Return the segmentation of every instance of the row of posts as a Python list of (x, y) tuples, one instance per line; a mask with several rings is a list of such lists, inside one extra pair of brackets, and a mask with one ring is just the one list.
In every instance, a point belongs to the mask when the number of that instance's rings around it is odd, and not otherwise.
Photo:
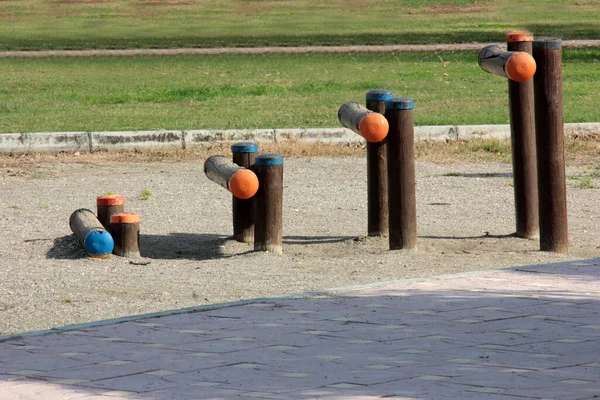
[[(485, 71), (508, 78), (516, 220), (516, 235), (525, 238), (540, 238), (540, 250), (563, 253), (568, 253), (568, 239), (564, 144), (561, 60), (561, 42), (557, 38), (534, 40), (531, 34), (524, 32), (512, 32), (507, 35), (507, 52), (495, 45), (485, 47), (479, 54), (479, 64)], [(342, 125), (362, 135), (367, 141), (368, 236), (381, 236), (389, 234), (389, 249), (415, 249), (417, 241), (416, 203), (414, 149), (413, 100), (406, 98), (394, 98), (391, 91), (375, 89), (366, 93), (366, 109), (356, 103), (345, 103), (337, 113)], [(374, 128), (372, 113), (383, 114), (388, 125), (387, 136)]]
[[(366, 109), (356, 103), (348, 103), (342, 106), (338, 112), (338, 118), (343, 125), (364, 137), (367, 141), (367, 185), (368, 207), (368, 236), (389, 236), (389, 249), (415, 249), (417, 244), (416, 199), (416, 187), (414, 157), (414, 131), (413, 116), (414, 102), (408, 98), (395, 98), (390, 90), (374, 89), (366, 93)], [(381, 114), (385, 117), (378, 125), (364, 122), (376, 113)]]
[[(479, 55), (479, 63), (482, 69), (495, 74), (508, 77), (508, 90), (510, 118), (516, 223), (516, 235), (525, 238), (536, 238), (539, 234), (540, 250), (562, 253), (568, 253), (568, 229), (564, 145), (564, 127), (561, 65), (562, 61), (561, 40), (556, 38), (533, 39), (533, 35), (527, 32), (518, 31), (507, 33), (507, 53), (493, 46), (488, 46), (482, 49)], [(520, 79), (508, 73), (503, 74), (488, 68), (490, 58), (486, 57), (495, 53), (497, 57), (514, 58), (520, 55), (529, 55), (533, 63), (533, 78), (524, 76)], [(527, 68), (524, 56), (522, 70)], [(506, 73), (508, 60), (503, 66)]]
[(233, 222), (234, 240), (245, 243), (254, 243), (255, 251), (266, 251), (282, 255), (283, 187), (283, 157), (278, 154), (258, 154), (258, 148), (256, 144), (248, 142), (235, 143), (231, 148), (233, 155), (232, 162), (223, 156), (218, 155), (209, 157), (204, 164), (204, 172), (209, 179), (227, 189), (232, 193)]

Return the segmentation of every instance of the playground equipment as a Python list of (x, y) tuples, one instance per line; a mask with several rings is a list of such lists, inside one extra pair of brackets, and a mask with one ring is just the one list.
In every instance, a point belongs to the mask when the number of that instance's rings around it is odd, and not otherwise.
[(537, 237), (539, 232), (541, 250), (564, 253), (568, 252), (568, 237), (564, 151), (564, 139), (561, 66), (561, 44), (559, 39), (533, 40), (533, 36), (526, 32), (517, 31), (507, 33), (507, 53), (498, 46), (487, 46), (479, 52), (479, 64), (483, 70), (509, 78), (509, 99), (516, 218), (516, 233), (518, 237), (531, 238)]
[(568, 253), (568, 234), (566, 184), (564, 152), (564, 130), (561, 62), (562, 62), (561, 40), (554, 38), (534, 40), (532, 46), (533, 56), (538, 66), (538, 70), (534, 78), (535, 118), (538, 183), (540, 246), (540, 250), (562, 253)]
[(283, 213), (282, 208), (283, 186), (283, 157), (278, 154), (262, 154), (255, 158), (254, 168), (260, 185), (256, 194), (256, 206), (254, 236), (254, 250), (272, 252), (276, 254), (282, 254), (282, 217)]
[(368, 214), (368, 236), (380, 236), (388, 233), (386, 154), (385, 139), (389, 131), (389, 123), (383, 115), (385, 111), (385, 100), (392, 98), (392, 93), (387, 90), (376, 89), (368, 92), (366, 96), (367, 108), (353, 102), (343, 104), (338, 111), (338, 119), (343, 126), (362, 136), (367, 142), (367, 170)]
[(131, 213), (121, 212), (112, 215), (110, 220), (111, 224), (111, 231), (114, 241), (114, 254), (120, 256), (131, 258), (140, 258), (139, 243), (139, 232), (140, 216), (135, 213)]
[(89, 257), (96, 258), (105, 258), (109, 257), (113, 250), (114, 246), (114, 242), (111, 235), (102, 225), (94, 213), (88, 209), (81, 208), (75, 211), (71, 214), (69, 221), (69, 225), (71, 229)]
[[(367, 188), (368, 210), (368, 236), (381, 236), (388, 233), (388, 198), (387, 165), (387, 151), (386, 140), (378, 142), (371, 142), (367, 141), (366, 145), (367, 161)], [(391, 91), (382, 89), (374, 89), (366, 92), (366, 108), (380, 114), (385, 114), (385, 101), (394, 97)], [(388, 123), (388, 134), (389, 132), (389, 121)]]
[(220, 185), (228, 190), (236, 197), (240, 199), (248, 199), (255, 195), (259, 187), (259, 182), (255, 173), (245, 168), (239, 166), (228, 160), (223, 155), (210, 156), (205, 162), (204, 168), (205, 175), (212, 181)]
[(98, 219), (107, 231), (112, 233), (110, 229), (111, 217), (114, 214), (124, 212), (125, 198), (120, 195), (114, 194), (112, 195), (105, 195), (97, 197), (96, 201), (97, 209), (97, 215)]
[(417, 244), (416, 203), (416, 188), (414, 158), (414, 133), (413, 116), (414, 102), (408, 98), (392, 98), (385, 101), (385, 116), (389, 123), (389, 131), (386, 142), (387, 153), (388, 198), (389, 244), (390, 250), (401, 249), (415, 249)]
[[(255, 202), (254, 198), (243, 199), (232, 196), (233, 230), (234, 239), (239, 242), (248, 243), (254, 243), (254, 238)], [(251, 168), (254, 164), (255, 159), (258, 153), (258, 148), (256, 144), (249, 142), (240, 142), (232, 145), (231, 149), (233, 156), (233, 163), (245, 168)]]
[(528, 77), (528, 79), (518, 81), (510, 78), (511, 75), (501, 73), (500, 76), (508, 77), (509, 109), (510, 118), (513, 172), (516, 222), (516, 235), (525, 238), (536, 238), (539, 232), (536, 162), (534, 116), (533, 82), (531, 78), (536, 70), (535, 60), (531, 57), (533, 36), (526, 32), (516, 31), (507, 33), (507, 52), (503, 52), (498, 46), (490, 46), (483, 48), (479, 54), (479, 62), (483, 69), (489, 72), (484, 67), (486, 60), (481, 58), (486, 54), (495, 53), (501, 55), (496, 59), (496, 63), (503, 60), (508, 64), (510, 60), (522, 60), (525, 66), (523, 70), (527, 69), (527, 74), (519, 78)]
[(355, 102), (350, 102), (342, 105), (338, 111), (338, 119), (343, 126), (362, 136), (366, 140), (370, 142), (380, 142), (385, 139), (389, 129), (388, 123), (384, 116), (378, 113), (369, 110)]
[(512, 80), (519, 82), (523, 82), (532, 78), (536, 69), (536, 64), (532, 56), (525, 52), (516, 52), (504, 51), (499, 45), (491, 45), (483, 48), (480, 52), (478, 58), (479, 65), (485, 71), (500, 76), (507, 77)]

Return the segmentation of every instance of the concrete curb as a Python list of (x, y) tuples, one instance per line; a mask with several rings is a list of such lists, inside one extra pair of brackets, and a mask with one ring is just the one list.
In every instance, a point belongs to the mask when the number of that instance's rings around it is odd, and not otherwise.
[[(292, 128), (288, 129), (209, 130), (179, 130), (104, 132), (60, 132), (14, 133), (0, 134), (0, 153), (55, 152), (66, 151), (70, 152), (108, 150), (159, 149), (183, 149), (223, 142), (250, 141), (261, 143), (302, 142), (335, 144), (365, 142), (362, 138), (350, 130), (343, 128)], [(475, 138), (510, 138), (510, 125), (465, 125), (463, 126), (425, 126), (415, 127), (415, 141), (469, 140)], [(565, 136), (583, 136), (600, 134), (600, 123), (565, 123)]]

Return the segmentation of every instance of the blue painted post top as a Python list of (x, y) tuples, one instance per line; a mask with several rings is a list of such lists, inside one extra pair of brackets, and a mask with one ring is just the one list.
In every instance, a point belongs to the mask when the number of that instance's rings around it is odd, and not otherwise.
[(535, 39), (532, 43), (533, 48), (544, 49), (560, 49), (561, 47), (561, 39), (557, 38), (537, 38), (539, 39)]
[(255, 166), (275, 166), (283, 164), (283, 158), (281, 155), (277, 154), (268, 153), (266, 154), (262, 154), (256, 157), (255, 162)]
[(399, 110), (412, 110), (414, 107), (414, 103), (412, 99), (408, 98), (394, 98), (387, 100), (385, 104), (386, 109)]
[(258, 147), (255, 143), (249, 142), (239, 142), (232, 145), (231, 150), (234, 153), (254, 153), (258, 152)]
[(113, 250), (114, 246), (114, 241), (110, 233), (104, 230), (99, 229), (89, 232), (84, 239), (84, 249), (88, 256), (93, 257), (105, 257), (111, 254)]
[(385, 101), (390, 99), (394, 97), (393, 96), (392, 91), (387, 90), (383, 89), (375, 89), (368, 91), (366, 94), (366, 101)]

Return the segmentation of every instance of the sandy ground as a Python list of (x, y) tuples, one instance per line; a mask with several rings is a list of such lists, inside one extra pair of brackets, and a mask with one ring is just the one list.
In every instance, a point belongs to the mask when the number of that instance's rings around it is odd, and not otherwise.
[[(500, 267), (600, 257), (600, 198), (597, 190), (568, 187), (570, 242), (570, 255), (539, 252), (537, 241), (510, 237), (514, 230), (513, 191), (509, 164), (449, 164), (417, 163), (417, 193), (419, 246), (417, 251), (388, 251), (386, 238), (366, 238), (366, 164), (363, 158), (288, 158), (285, 165), (284, 194), (284, 256), (252, 252), (252, 246), (231, 241), (231, 202), (229, 193), (204, 177), (201, 162), (169, 163), (61, 163), (0, 167), (0, 232), (0, 335), (182, 307), (417, 277), (423, 277)], [(126, 210), (141, 214), (141, 251), (147, 263), (132, 264), (126, 259), (114, 256), (106, 260), (88, 260), (68, 228), (70, 213), (83, 206), (95, 210), (95, 197), (109, 191), (127, 196)], [(137, 198), (145, 188), (153, 194), (146, 201)]]

